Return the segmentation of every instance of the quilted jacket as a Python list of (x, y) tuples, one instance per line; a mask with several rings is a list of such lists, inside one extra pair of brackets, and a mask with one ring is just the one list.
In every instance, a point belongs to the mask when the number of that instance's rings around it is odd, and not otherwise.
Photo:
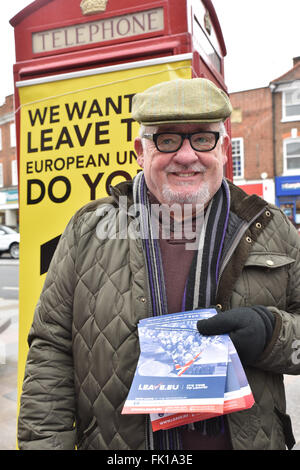
[[(146, 418), (142, 415), (120, 415), (132, 381), (139, 355), (139, 345), (136, 326), (139, 320), (152, 314), (147, 284), (141, 240), (100, 238), (96, 235), (100, 224), (109, 224), (112, 219), (110, 211), (98, 211), (112, 204), (117, 205), (118, 195), (131, 195), (131, 183), (126, 182), (113, 189), (111, 197), (92, 202), (77, 212), (68, 225), (54, 254), (37, 307), (28, 339), (30, 347), (26, 367), (18, 425), (18, 440), (20, 449), (79, 449), (124, 450), (145, 449)], [(289, 427), (285, 409), (283, 374), (300, 374), (299, 354), (295, 349), (300, 336), (300, 237), (281, 211), (256, 196), (249, 196), (231, 183), (231, 209), (217, 296), (217, 302), (222, 309), (259, 304), (268, 307), (277, 317), (273, 336), (257, 365), (245, 369), (255, 400), (252, 409), (233, 413), (227, 416), (233, 449), (284, 449), (289, 439)]]

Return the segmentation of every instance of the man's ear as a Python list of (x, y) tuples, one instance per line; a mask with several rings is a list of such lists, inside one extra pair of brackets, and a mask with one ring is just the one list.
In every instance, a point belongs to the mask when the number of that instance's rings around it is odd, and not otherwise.
[(231, 140), (227, 134), (223, 136), (222, 137), (222, 147), (223, 164), (225, 165), (227, 162), (228, 158), (227, 153), (229, 148), (231, 144)]
[(142, 169), (144, 166), (144, 154), (142, 142), (141, 138), (137, 137), (136, 139), (135, 137), (134, 145), (135, 151), (137, 155), (137, 162), (141, 167)]

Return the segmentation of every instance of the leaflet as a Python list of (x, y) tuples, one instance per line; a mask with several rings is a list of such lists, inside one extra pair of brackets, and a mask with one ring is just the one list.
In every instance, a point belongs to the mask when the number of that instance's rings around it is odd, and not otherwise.
[(150, 414), (153, 430), (164, 429), (205, 419), (252, 406), (254, 400), (243, 369), (235, 349), (228, 335), (208, 336), (201, 336), (197, 329), (197, 320), (208, 318), (216, 313), (215, 309), (205, 309), (193, 311), (176, 313), (158, 317), (145, 318), (138, 323), (138, 329), (141, 351), (133, 381), (121, 414)]
[[(249, 408), (255, 403), (243, 369), (236, 351), (230, 339), (229, 341), (229, 356), (226, 383), (224, 397), (223, 414), (225, 414)], [(177, 414), (173, 413), (166, 414), (160, 413), (153, 413), (150, 415), (153, 431), (156, 431), (160, 429), (169, 429), (175, 426), (179, 426), (212, 418), (219, 415), (211, 413), (210, 414), (198, 413), (181, 413)]]
[(172, 326), (185, 329), (192, 329), (197, 331), (197, 321), (201, 319), (205, 319), (210, 317), (216, 314), (217, 312), (215, 309), (211, 308), (209, 309), (205, 309), (182, 312), (153, 317), (150, 317), (140, 320), (138, 326), (144, 326), (148, 325), (153, 326), (163, 325), (167, 327)]
[[(195, 326), (192, 330), (190, 322), (183, 326), (183, 315), (180, 324), (175, 325), (161, 321), (156, 323), (157, 319), (142, 321), (138, 326), (141, 352), (133, 382), (122, 412), (124, 414), (157, 412), (162, 413), (196, 412), (217, 413), (222, 413), (223, 407), (228, 357), (228, 335), (207, 337), (201, 336)], [(201, 315), (199, 314), (193, 321), (197, 321)]]

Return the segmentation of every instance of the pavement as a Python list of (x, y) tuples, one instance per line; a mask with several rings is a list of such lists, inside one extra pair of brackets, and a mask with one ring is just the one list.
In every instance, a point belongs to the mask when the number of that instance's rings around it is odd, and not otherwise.
[[(18, 353), (18, 322), (19, 308), (18, 301), (0, 299), (0, 425), (0, 450), (16, 450), (17, 411), (17, 375)], [(296, 444), (292, 450), (300, 450), (300, 376), (285, 376), (285, 380), (287, 401), (287, 408), (292, 420)]]
[(290, 416), (292, 421), (293, 431), (296, 442), (295, 446), (294, 446), (293, 450), (300, 450), (300, 376), (285, 375), (284, 379), (286, 394), (287, 408), (287, 412)]
[(5, 300), (1, 299), (0, 304), (0, 328), (2, 325), (2, 330), (0, 333), (0, 424), (0, 450), (16, 450), (16, 445), (17, 408), (17, 375), (18, 353), (18, 320), (19, 308), (18, 301), (12, 300)]

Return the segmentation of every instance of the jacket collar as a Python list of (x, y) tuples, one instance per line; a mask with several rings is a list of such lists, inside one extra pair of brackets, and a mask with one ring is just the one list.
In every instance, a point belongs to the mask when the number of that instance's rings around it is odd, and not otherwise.
[(249, 222), (260, 212), (269, 204), (265, 200), (260, 197), (256, 195), (249, 195), (240, 188), (233, 184), (231, 181), (227, 180), (230, 189), (231, 199), (231, 210), (242, 219)]

